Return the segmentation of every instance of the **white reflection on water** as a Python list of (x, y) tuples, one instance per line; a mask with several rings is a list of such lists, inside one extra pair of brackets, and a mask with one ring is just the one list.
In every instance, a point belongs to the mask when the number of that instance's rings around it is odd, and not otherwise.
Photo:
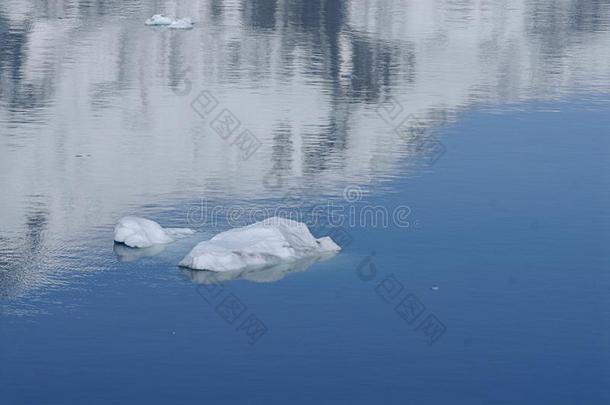
[[(404, 115), (414, 115), (434, 132), (469, 108), (489, 108), (502, 111), (529, 100), (559, 100), (571, 94), (588, 95), (609, 90), (610, 72), (609, 2), (592, 0), (487, 2), (483, 1), (221, 1), (162, 1), (137, 5), (120, 1), (41, 1), (11, 0), (0, 3), (0, 224), (1, 268), (0, 289), (10, 295), (25, 285), (43, 284), (47, 276), (26, 270), (45, 252), (60, 250), (64, 240), (89, 233), (93, 227), (111, 224), (119, 215), (160, 205), (172, 206), (198, 197), (245, 200), (280, 195), (289, 184), (309, 188), (322, 195), (342, 191), (344, 183), (363, 184), (399, 175), (418, 175), (414, 150), (394, 135), (391, 128), (375, 114), (380, 103), (393, 96), (405, 107)], [(238, 151), (212, 131), (189, 106), (201, 89), (210, 90), (263, 144), (247, 162), (241, 159)], [(153, 13), (188, 16), (196, 22), (195, 29), (185, 33), (153, 29), (142, 24)]]
[(326, 260), (332, 257), (332, 253), (318, 257), (311, 257), (288, 263), (283, 263), (273, 266), (267, 268), (250, 271), (236, 271), (216, 272), (196, 270), (192, 270), (185, 268), (181, 269), (182, 273), (195, 283), (202, 284), (212, 284), (229, 280), (242, 279), (258, 283), (268, 283), (278, 281), (292, 273), (304, 272), (313, 264), (320, 260)]

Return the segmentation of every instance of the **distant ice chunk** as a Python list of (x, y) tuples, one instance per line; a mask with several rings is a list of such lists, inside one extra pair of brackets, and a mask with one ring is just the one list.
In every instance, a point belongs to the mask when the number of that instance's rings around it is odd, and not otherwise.
[(184, 18), (182, 19), (178, 19), (173, 21), (168, 27), (168, 28), (173, 29), (189, 29), (193, 28), (193, 22), (188, 18)]
[(338, 252), (341, 248), (328, 237), (317, 239), (312, 235), (305, 224), (284, 218), (274, 217), (244, 227), (232, 229), (221, 233), (209, 240), (201, 242), (192, 249), (178, 265), (197, 270), (207, 270), (219, 272), (234, 271), (246, 271), (274, 266), (287, 262), (292, 262), (309, 257)]
[(175, 20), (171, 18), (165, 16), (161, 14), (156, 14), (158, 15), (154, 15), (150, 18), (145, 21), (145, 25), (154, 26), (160, 26), (158, 25), (164, 26), (171, 25)]
[(162, 228), (157, 222), (147, 219), (139, 217), (128, 216), (120, 219), (114, 230), (114, 241), (125, 244), (130, 247), (139, 248), (144, 248), (159, 244), (165, 244), (173, 242), (176, 239), (193, 234), (193, 230), (186, 228)]
[(171, 29), (189, 29), (193, 28), (193, 23), (191, 19), (187, 18), (175, 19), (167, 17), (161, 14), (154, 15), (145, 21), (145, 25), (152, 26), (165, 26)]

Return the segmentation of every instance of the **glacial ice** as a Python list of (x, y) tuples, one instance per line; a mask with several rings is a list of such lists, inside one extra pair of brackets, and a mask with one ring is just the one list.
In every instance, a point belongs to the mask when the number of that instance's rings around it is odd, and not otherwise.
[(165, 244), (170, 243), (179, 238), (185, 237), (196, 232), (187, 228), (162, 228), (157, 222), (147, 219), (139, 217), (128, 216), (120, 219), (114, 230), (114, 241), (125, 244), (130, 247), (139, 248), (144, 248), (159, 244)]
[(182, 19), (178, 19), (173, 21), (168, 27), (168, 28), (173, 29), (189, 29), (193, 28), (193, 22), (188, 18), (184, 18)]
[(145, 25), (168, 25), (172, 24), (175, 20), (165, 16), (161, 14), (158, 14), (154, 15), (145, 21)]
[(273, 217), (244, 227), (232, 229), (218, 234), (209, 240), (201, 242), (192, 249), (178, 265), (197, 270), (206, 270), (218, 272), (237, 271), (246, 271), (265, 268), (321, 255), (337, 252), (342, 249), (329, 237), (316, 239), (304, 223), (278, 217)]
[(193, 28), (193, 23), (190, 18), (175, 19), (167, 17), (161, 14), (156, 14), (150, 18), (145, 21), (145, 25), (152, 26), (166, 26), (171, 29), (189, 29)]

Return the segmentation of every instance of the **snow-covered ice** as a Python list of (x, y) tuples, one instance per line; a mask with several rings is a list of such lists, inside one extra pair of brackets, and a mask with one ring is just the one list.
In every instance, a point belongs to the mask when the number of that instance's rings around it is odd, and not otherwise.
[(145, 21), (145, 25), (154, 26), (166, 26), (171, 29), (189, 29), (193, 28), (193, 21), (189, 18), (174, 19), (160, 14), (156, 14), (150, 18)]
[(328, 236), (324, 237), (322, 237), (318, 239), (317, 240), (318, 246), (321, 253), (334, 252), (340, 251), (342, 249)]
[(182, 19), (178, 19), (173, 21), (168, 27), (168, 28), (173, 29), (189, 29), (193, 28), (193, 22), (188, 18), (184, 18)]
[(128, 216), (120, 219), (114, 230), (114, 241), (125, 244), (130, 247), (141, 248), (149, 247), (158, 244), (165, 244), (173, 242), (175, 239), (191, 235), (196, 232), (187, 228), (163, 228), (157, 222), (147, 219), (139, 217)]
[(274, 217), (243, 227), (232, 229), (221, 233), (206, 241), (201, 242), (192, 249), (178, 265), (197, 270), (207, 270), (219, 272), (234, 271), (246, 271), (274, 266), (287, 262), (294, 262), (305, 258), (318, 256), (339, 251), (340, 247), (329, 237), (317, 239), (311, 234), (307, 226), (303, 223), (284, 218)]
[(171, 25), (175, 20), (171, 18), (165, 16), (161, 14), (158, 14), (154, 15), (145, 21), (145, 25)]

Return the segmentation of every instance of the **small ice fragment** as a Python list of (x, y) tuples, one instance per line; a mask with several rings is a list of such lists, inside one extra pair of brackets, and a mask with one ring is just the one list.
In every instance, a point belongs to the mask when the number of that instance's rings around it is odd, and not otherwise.
[(149, 247), (158, 244), (172, 243), (175, 239), (187, 236), (193, 234), (193, 230), (186, 228), (163, 228), (157, 223), (151, 220), (139, 217), (128, 216), (120, 219), (114, 230), (114, 241), (125, 244), (130, 247), (141, 248)]
[(194, 230), (187, 228), (164, 228), (164, 231), (171, 237), (175, 239), (181, 238), (194, 234), (195, 232)]
[(171, 25), (174, 21), (174, 20), (161, 14), (156, 14), (158, 15), (154, 15), (150, 18), (145, 21), (145, 25), (153, 26), (156, 25)]
[(327, 237), (323, 237), (316, 240), (320, 251), (325, 252), (337, 252), (341, 250), (341, 247), (334, 242), (329, 236), (325, 236)]
[(234, 271), (246, 271), (265, 268), (287, 262), (292, 262), (309, 257), (320, 256), (330, 252), (336, 252), (341, 249), (331, 238), (327, 237), (316, 240), (305, 224), (284, 218), (274, 217), (243, 227), (232, 229), (221, 233), (206, 241), (201, 242), (192, 249), (178, 265), (197, 270), (207, 270), (219, 272)]
[(193, 24), (191, 20), (188, 18), (182, 18), (184, 19), (179, 19), (175, 20), (170, 24), (168, 28), (173, 29), (189, 29), (193, 28)]
[(436, 291), (440, 289), (440, 287), (436, 285), (433, 285), (431, 288), (431, 290)]

